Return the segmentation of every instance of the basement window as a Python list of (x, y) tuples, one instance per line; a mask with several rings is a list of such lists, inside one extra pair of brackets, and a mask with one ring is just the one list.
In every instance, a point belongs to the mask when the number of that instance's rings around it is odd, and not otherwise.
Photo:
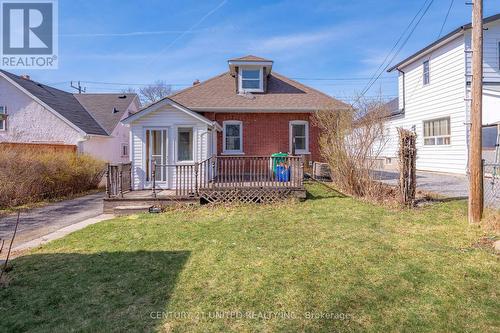
[(450, 121), (450, 117), (436, 119), (434, 120), (424, 121), (423, 125), (424, 127), (424, 145), (449, 145), (451, 140)]

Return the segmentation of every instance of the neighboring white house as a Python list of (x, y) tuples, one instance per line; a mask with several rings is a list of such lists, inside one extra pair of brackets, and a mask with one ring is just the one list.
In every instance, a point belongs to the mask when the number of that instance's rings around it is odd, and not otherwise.
[[(468, 159), (468, 139), (470, 124), (470, 101), (469, 97), (471, 78), (471, 25), (467, 24), (458, 28), (392, 67), (388, 71), (398, 71), (399, 97), (387, 105), (394, 106), (386, 123), (389, 141), (381, 155), (385, 159), (386, 167), (394, 167), (398, 150), (397, 128), (414, 129), (417, 134), (417, 169), (422, 170), (463, 174), (467, 173)], [(484, 18), (484, 54), (483, 123), (487, 137), (485, 141), (491, 144), (492, 138), (496, 138), (496, 127), (486, 128), (500, 121), (500, 14)]]
[(129, 130), (127, 126), (123, 125), (120, 121), (138, 110), (140, 106), (137, 96), (133, 94), (73, 94), (33, 81), (28, 76), (18, 76), (0, 69), (0, 142), (29, 143), (41, 143), (75, 145), (79, 153), (86, 153), (103, 160), (116, 163), (129, 161)]

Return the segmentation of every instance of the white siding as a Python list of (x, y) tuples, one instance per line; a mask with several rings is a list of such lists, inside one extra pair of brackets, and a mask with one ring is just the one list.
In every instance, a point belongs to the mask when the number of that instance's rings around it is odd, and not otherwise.
[[(500, 21), (496, 21), (486, 25), (487, 30), (484, 31), (483, 42), (483, 78), (485, 82), (500, 82), (500, 56), (499, 52), (500, 34)], [(465, 34), (465, 41), (467, 49), (471, 49), (471, 30), (469, 29)], [(467, 53), (467, 74), (471, 74), (471, 65), (472, 53)]]
[(483, 125), (496, 124), (500, 123), (500, 91), (491, 89), (484, 87), (483, 90)]
[(0, 142), (26, 142), (24, 143), (37, 142), (60, 143), (73, 145), (77, 145), (79, 141), (83, 139), (80, 133), (20, 90), (2, 77), (0, 77), (0, 105), (7, 107), (8, 120), (7, 121), (7, 130), (0, 130)]
[[(459, 37), (436, 50), (431, 55), (427, 55), (415, 61), (402, 69), (405, 73), (405, 111), (404, 115), (387, 122), (389, 139), (381, 156), (396, 158), (398, 148), (397, 131), (398, 127), (409, 129), (415, 128), (417, 135), (417, 169), (441, 172), (465, 173), (467, 164), (466, 128), (465, 80), (464, 72), (465, 68), (464, 43), (463, 37)], [(450, 117), (451, 135), (451, 144), (443, 146), (423, 146), (423, 121), (442, 117)], [(423, 86), (423, 71), (422, 64), (424, 60), (429, 60), (430, 66), (430, 84)], [(402, 84), (402, 74), (399, 76), (400, 107), (403, 107)]]
[[(177, 138), (176, 131), (177, 127), (193, 127), (194, 162), (199, 162), (209, 157), (208, 154), (209, 132), (206, 124), (183, 112), (170, 106), (166, 106), (147, 115), (142, 117), (130, 124), (131, 134), (131, 156), (133, 172), (133, 185), (134, 189), (144, 189), (150, 185), (146, 183), (145, 148), (145, 128), (164, 129), (168, 129), (168, 164), (182, 164), (176, 162), (176, 142)], [(168, 183), (163, 186), (174, 189), (177, 186), (176, 181), (175, 168), (169, 168), (168, 177)]]
[[(129, 125), (126, 125), (119, 122), (109, 137), (104, 137), (92, 136), (81, 144), (81, 150), (82, 152), (112, 163), (129, 163), (131, 155), (129, 146), (129, 156), (124, 156), (122, 153), (122, 149), (123, 145), (129, 145), (130, 137), (129, 139), (130, 133)], [(134, 113), (139, 109), (135, 102), (130, 104), (129, 109), (123, 114), (122, 119), (127, 117), (129, 114)]]

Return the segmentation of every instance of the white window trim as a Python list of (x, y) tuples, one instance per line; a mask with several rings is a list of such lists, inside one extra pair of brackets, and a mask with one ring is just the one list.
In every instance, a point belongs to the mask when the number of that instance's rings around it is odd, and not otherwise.
[[(222, 144), (223, 148), (223, 154), (244, 154), (243, 149), (243, 125), (242, 121), (232, 120), (228, 121), (223, 121), (223, 140)], [(240, 127), (240, 149), (238, 150), (227, 150), (226, 147), (226, 125), (239, 125)]]
[[(175, 163), (178, 164), (191, 164), (195, 162), (196, 158), (195, 154), (196, 152), (196, 143), (197, 145), (196, 136), (196, 130), (195, 126), (191, 125), (176, 125), (174, 129), (174, 149)], [(191, 128), (192, 130), (192, 142), (193, 140), (192, 147), (192, 160), (186, 160), (180, 161), (178, 158), (178, 132), (180, 128)]]
[[(424, 86), (428, 86), (430, 83), (430, 59), (428, 60), (424, 60), (422, 63), (422, 85)], [(428, 81), (429, 82), (425, 83), (425, 63), (429, 64), (428, 65), (428, 72), (427, 70), (428, 76)]]
[[(444, 147), (451, 146), (452, 142), (451, 137), (451, 117), (447, 116), (448, 117), (443, 117), (425, 120), (422, 123), (422, 136), (423, 142), (422, 140), (423, 147)], [(435, 121), (441, 120), (444, 119), (448, 119), (449, 133), (448, 135), (429, 136), (425, 136), (425, 123)], [(438, 138), (449, 138), (450, 143), (446, 144), (442, 144), (440, 145), (436, 143)], [(425, 140), (427, 139), (431, 139), (433, 138), (435, 143), (433, 144), (425, 144)]]
[[(7, 129), (7, 119), (3, 119), (5, 120), (0, 120), (0, 122), (3, 122), (3, 128), (0, 128), (0, 132), (5, 132)], [(2, 114), (6, 116), (7, 116), (7, 108), (4, 104), (3, 106), (0, 106), (1, 107), (3, 107), (4, 111)]]
[[(246, 67), (240, 67), (238, 71), (238, 84), (239, 92), (262, 92), (264, 91), (263, 82), (263, 67), (248, 67), (244, 66)], [(260, 82), (259, 84), (259, 88), (248, 88), (244, 89), (242, 86), (242, 81), (243, 79), (242, 74), (243, 70), (259, 70), (259, 78)]]
[(294, 120), (289, 122), (289, 144), (290, 154), (293, 150), (293, 140), (292, 136), (293, 132), (292, 127), (294, 125), (305, 125), (306, 150), (299, 149), (296, 149), (295, 153), (298, 154), (308, 154), (310, 153), (309, 144), (309, 122), (304, 120)]

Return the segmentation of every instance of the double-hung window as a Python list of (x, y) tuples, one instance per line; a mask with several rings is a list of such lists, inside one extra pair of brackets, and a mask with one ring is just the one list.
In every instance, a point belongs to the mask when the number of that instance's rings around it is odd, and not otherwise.
[(426, 85), (430, 83), (430, 69), (429, 60), (427, 60), (423, 62), (423, 85)]
[(304, 154), (309, 153), (309, 137), (308, 132), (309, 130), (307, 121), (296, 120), (298, 121), (290, 121), (290, 150), (292, 153), (295, 152), (295, 154)]
[(252, 68), (254, 69), (246, 68), (241, 68), (240, 73), (240, 92), (263, 92), (263, 76), (261, 68)]
[(224, 121), (223, 124), (223, 152), (227, 154), (243, 154), (243, 130), (241, 121)]
[(7, 126), (7, 120), (6, 107), (4, 106), (0, 106), (0, 131), (5, 131)]
[(434, 120), (424, 121), (423, 125), (424, 129), (424, 145), (449, 145), (451, 140), (450, 121), (450, 117), (436, 119)]
[(193, 127), (179, 127), (177, 130), (177, 161), (181, 162), (194, 161), (193, 152)]

